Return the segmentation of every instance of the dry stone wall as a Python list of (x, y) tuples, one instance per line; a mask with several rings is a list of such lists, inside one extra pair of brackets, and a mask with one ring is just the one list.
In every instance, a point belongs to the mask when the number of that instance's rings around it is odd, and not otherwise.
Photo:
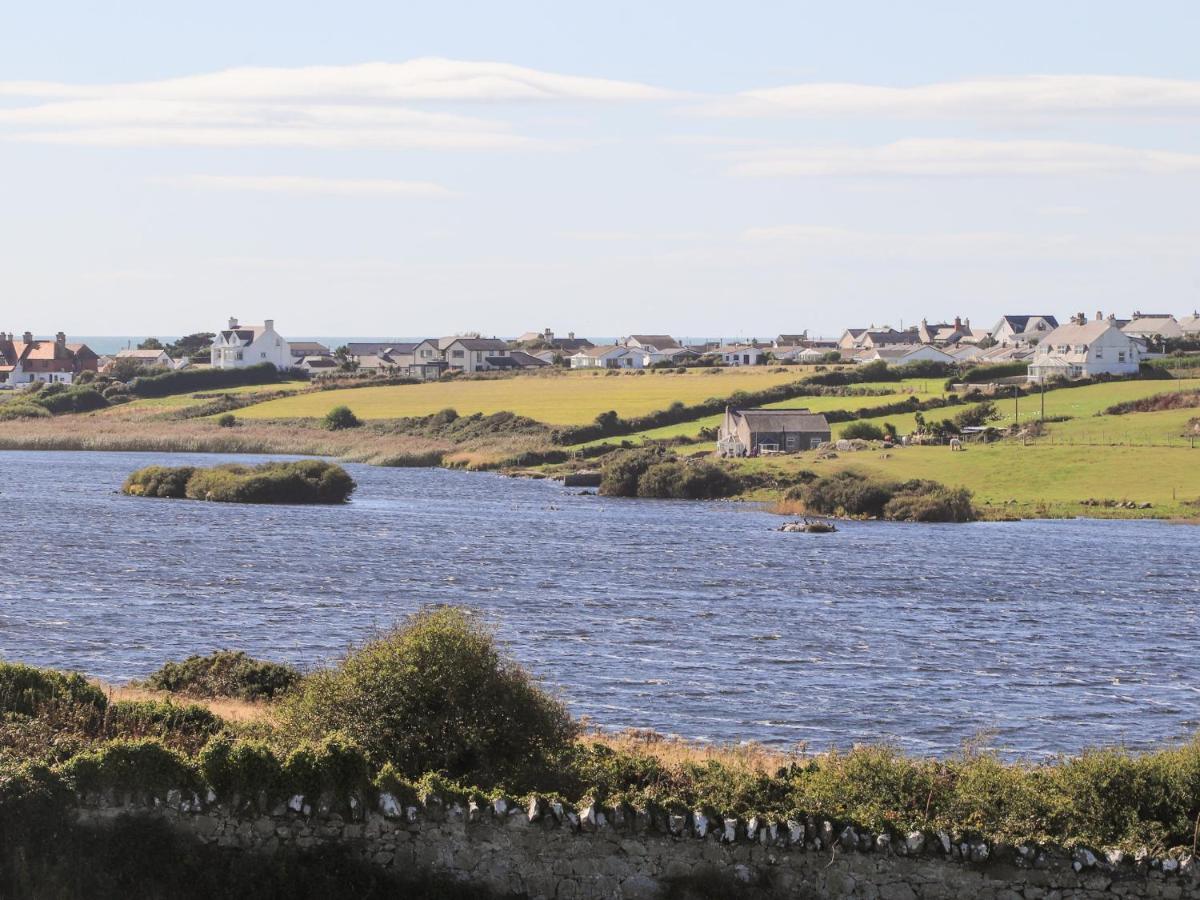
[(155, 816), (209, 843), (250, 852), (269, 852), (288, 847), (304, 849), (335, 841), (375, 864), (405, 872), (430, 871), (509, 895), (558, 900), (609, 898), (624, 900), (659, 897), (685, 883), (707, 882), (710, 896), (898, 900), (969, 898), (973, 900), (1079, 900), (1095, 898), (1200, 898), (1200, 881), (1191, 857), (1132, 858), (1080, 849), (1070, 854), (1027, 848), (953, 842), (947, 834), (874, 835), (816, 820), (778, 822), (711, 818), (699, 812), (686, 815), (591, 806), (576, 811), (539, 798), (525, 806), (502, 801), (445, 804), (435, 798), (411, 806), (385, 793), (370, 807), (357, 798), (335, 805), (327, 799), (310, 803), (300, 795), (258, 814), (236, 798), (231, 803), (170, 791), (165, 798), (98, 795), (81, 798), (79, 822), (99, 827), (123, 814)]

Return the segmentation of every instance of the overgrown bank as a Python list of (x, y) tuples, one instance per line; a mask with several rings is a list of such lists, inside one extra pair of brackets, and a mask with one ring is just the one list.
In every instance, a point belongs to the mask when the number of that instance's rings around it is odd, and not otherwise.
[(347, 502), (357, 485), (341, 466), (323, 460), (303, 460), (294, 462), (268, 462), (253, 466), (228, 464), (207, 468), (189, 466), (177, 467), (149, 466), (131, 473), (122, 487), (123, 493), (131, 496), (166, 499), (186, 499), (228, 503), (337, 504)]

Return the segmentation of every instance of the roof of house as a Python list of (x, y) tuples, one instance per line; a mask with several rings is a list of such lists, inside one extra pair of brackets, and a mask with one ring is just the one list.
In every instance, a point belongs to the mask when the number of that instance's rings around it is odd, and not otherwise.
[(320, 356), (329, 353), (329, 348), (319, 342), (311, 341), (289, 341), (289, 346), (294, 356), (308, 356), (313, 355)]
[(577, 356), (581, 355), (593, 358), (599, 358), (610, 354), (617, 350), (621, 353), (629, 353), (628, 348), (615, 345), (602, 345), (582, 348), (574, 355)]
[(508, 344), (506, 341), (494, 338), (460, 337), (450, 341), (443, 349), (447, 349), (454, 344), (459, 344), (465, 349), (471, 351), (508, 350)]
[(225, 329), (220, 332), (220, 336), (227, 344), (231, 343), (235, 340), (243, 344), (250, 344), (265, 332), (265, 326), (261, 325), (240, 325), (235, 329)]
[(762, 349), (752, 345), (726, 345), (717, 348), (716, 352), (724, 354), (730, 354), (747, 352), (752, 351), (762, 353)]
[(547, 361), (525, 351), (515, 350), (510, 353), (508, 357), (503, 357), (500, 359), (511, 359), (518, 365), (525, 367), (542, 367), (550, 364)]
[(318, 355), (306, 355), (299, 362), (309, 368), (336, 368), (340, 364), (334, 358), (326, 355), (316, 354)]
[(1165, 337), (1176, 337), (1182, 334), (1182, 328), (1173, 315), (1145, 315), (1136, 317), (1122, 327), (1122, 331), (1128, 334), (1148, 335), (1161, 335)]
[(631, 342), (636, 342), (642, 345), (650, 345), (660, 350), (679, 346), (678, 342), (669, 335), (641, 335), (635, 334), (629, 336), (627, 340)]
[(1200, 312), (1194, 312), (1192, 315), (1183, 317), (1179, 319), (1179, 326), (1184, 333), (1190, 334), (1200, 332)]
[(997, 325), (995, 331), (1003, 324), (1007, 323), (1012, 331), (1017, 334), (1023, 333), (1027, 330), (1030, 320), (1039, 318), (1043, 319), (1053, 328), (1058, 327), (1058, 322), (1055, 316), (1051, 315), (1045, 315), (1030, 314), (1026, 315), (1003, 315)]
[[(381, 342), (353, 342), (346, 345), (348, 352), (353, 356), (376, 355), (390, 350), (399, 353), (410, 353), (419, 345), (411, 342), (387, 341)], [(293, 348), (298, 345), (292, 344)]]
[(860, 336), (864, 341), (869, 338), (873, 344), (905, 344), (914, 343), (914, 331), (901, 332), (888, 328), (886, 329), (869, 329)]
[(118, 358), (156, 359), (165, 354), (165, 350), (161, 349), (121, 349), (114, 355)]
[(791, 431), (814, 432), (830, 432), (830, 425), (823, 414), (815, 413), (806, 408), (788, 409), (774, 409), (750, 408), (731, 410), (731, 415), (744, 419), (752, 432), (780, 432)]
[(863, 356), (872, 356), (882, 359), (901, 359), (919, 351), (942, 353), (946, 355), (946, 351), (923, 344), (891, 344), (884, 347), (871, 349)]

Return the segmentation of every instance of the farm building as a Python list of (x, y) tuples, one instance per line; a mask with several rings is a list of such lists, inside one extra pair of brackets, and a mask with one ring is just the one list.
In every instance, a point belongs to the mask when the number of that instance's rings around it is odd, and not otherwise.
[(762, 408), (740, 409), (727, 408), (718, 436), (717, 449), (722, 456), (750, 456), (776, 452), (792, 452), (811, 449), (831, 440), (831, 429), (824, 415), (814, 413), (807, 409), (766, 409)]

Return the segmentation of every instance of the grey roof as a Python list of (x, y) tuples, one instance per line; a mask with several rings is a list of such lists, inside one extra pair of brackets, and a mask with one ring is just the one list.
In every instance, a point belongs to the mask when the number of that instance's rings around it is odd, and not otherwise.
[(505, 357), (505, 359), (511, 359), (519, 365), (523, 367), (542, 367), (549, 364), (544, 360), (536, 356), (523, 351), (516, 350), (510, 353), (509, 357)]
[(675, 339), (668, 335), (659, 335), (633, 334), (629, 336), (629, 341), (635, 341), (642, 345), (650, 345), (655, 347), (660, 350), (677, 347), (679, 344)]
[(1052, 328), (1056, 328), (1059, 324), (1055, 316), (1051, 315), (1045, 315), (1029, 314), (1027, 315), (1008, 315), (1002, 316), (1001, 322), (997, 325), (1007, 322), (1010, 326), (1013, 332), (1019, 334), (1025, 332), (1031, 319), (1038, 318), (1044, 319)]
[(378, 355), (389, 350), (399, 353), (410, 353), (419, 345), (411, 342), (399, 342), (386, 341), (382, 342), (353, 342), (346, 345), (350, 354), (355, 356)]
[(806, 408), (792, 409), (773, 409), (753, 408), (733, 410), (732, 414), (745, 420), (752, 432), (830, 432), (830, 425), (823, 414), (815, 413)]
[(329, 348), (319, 342), (311, 341), (289, 341), (289, 346), (294, 356), (324, 355), (329, 352)]
[(496, 338), (478, 338), (460, 337), (452, 340), (446, 346), (448, 347), (456, 343), (462, 345), (464, 349), (472, 351), (503, 350), (507, 350), (508, 346), (507, 342)]

